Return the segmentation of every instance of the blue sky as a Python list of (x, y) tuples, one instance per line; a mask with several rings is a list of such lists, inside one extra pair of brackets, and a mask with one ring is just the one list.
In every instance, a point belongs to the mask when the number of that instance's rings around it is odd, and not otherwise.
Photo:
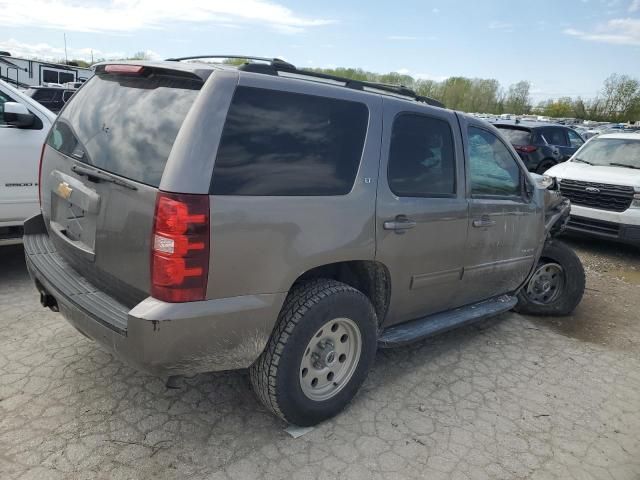
[(565, 95), (591, 97), (596, 95), (606, 77), (613, 72), (640, 77), (640, 0), (418, 0), (387, 2), (328, 0), (320, 2), (281, 0), (0, 0), (0, 50), (10, 50), (14, 55), (59, 58), (64, 56), (62, 32), (66, 32), (69, 57), (90, 59), (91, 49), (97, 57), (125, 56), (143, 50), (158, 58), (204, 53), (247, 54), (262, 56), (280, 56), (297, 65), (321, 67), (351, 66), (379, 72), (397, 71), (423, 78), (441, 79), (456, 75), (497, 79), (505, 86), (523, 79), (531, 80), (534, 100)]

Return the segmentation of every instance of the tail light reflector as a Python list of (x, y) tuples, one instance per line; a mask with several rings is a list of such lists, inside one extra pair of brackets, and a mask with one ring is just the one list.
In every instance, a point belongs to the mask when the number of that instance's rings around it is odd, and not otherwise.
[(210, 247), (209, 218), (209, 195), (178, 194), (159, 192), (156, 200), (151, 255), (151, 296), (167, 302), (187, 302), (204, 300), (206, 296)]
[(515, 145), (514, 148), (518, 151), (524, 153), (532, 153), (536, 151), (537, 149), (538, 148), (532, 145)]

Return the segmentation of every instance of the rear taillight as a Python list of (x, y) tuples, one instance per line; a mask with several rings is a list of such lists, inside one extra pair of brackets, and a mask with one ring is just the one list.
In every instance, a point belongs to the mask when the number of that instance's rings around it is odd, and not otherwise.
[(39, 163), (38, 172), (38, 186), (39, 202), (41, 206), (42, 204), (42, 172), (43, 158), (46, 146), (46, 142), (42, 147), (41, 152)]
[(156, 202), (151, 250), (151, 296), (167, 302), (187, 302), (204, 300), (206, 296), (210, 247), (209, 218), (209, 195), (178, 194), (159, 192)]
[(537, 149), (538, 148), (532, 145), (514, 145), (514, 147), (518, 152), (527, 153), (532, 153), (536, 151)]

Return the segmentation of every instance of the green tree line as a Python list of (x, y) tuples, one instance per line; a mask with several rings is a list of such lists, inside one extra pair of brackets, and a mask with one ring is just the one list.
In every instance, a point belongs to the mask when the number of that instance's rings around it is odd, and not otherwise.
[(536, 110), (549, 117), (570, 117), (601, 121), (619, 122), (640, 121), (640, 81), (627, 75), (613, 74), (606, 79), (598, 96), (589, 100), (584, 100), (580, 98), (563, 97), (544, 101), (539, 104)]
[(640, 81), (627, 75), (614, 74), (606, 79), (600, 92), (595, 98), (587, 100), (580, 98), (563, 97), (558, 99), (549, 99), (541, 102), (536, 106), (532, 106), (530, 82), (524, 80), (504, 88), (498, 80), (477, 78), (451, 77), (441, 81), (425, 79), (417, 79), (409, 75), (393, 72), (385, 74), (380, 74), (356, 68), (336, 68), (334, 69), (310, 69), (318, 72), (341, 76), (351, 79), (402, 85), (413, 89), (420, 95), (431, 97), (442, 102), (449, 108), (462, 111), (495, 114), (509, 113), (519, 115), (532, 113), (557, 118), (575, 118), (587, 120), (619, 122), (640, 121)]
[(416, 79), (409, 75), (393, 72), (385, 74), (379, 74), (355, 68), (337, 68), (335, 69), (310, 69), (318, 72), (330, 74), (357, 80), (376, 82), (406, 86), (414, 90), (420, 95), (430, 97), (440, 101), (449, 108), (469, 112), (475, 112), (499, 114), (504, 113), (523, 114), (531, 111), (530, 88), (530, 83), (525, 81), (518, 82), (505, 90), (496, 79), (489, 79), (458, 77), (451, 77), (441, 81), (426, 79)]

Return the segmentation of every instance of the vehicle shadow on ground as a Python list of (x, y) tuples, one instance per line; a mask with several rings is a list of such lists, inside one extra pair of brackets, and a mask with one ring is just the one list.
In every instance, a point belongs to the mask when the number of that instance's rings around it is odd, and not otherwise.
[(9, 246), (0, 246), (0, 288), (8, 284), (17, 280), (25, 280), (28, 276), (24, 256), (24, 250), (22, 245), (13, 245)]

